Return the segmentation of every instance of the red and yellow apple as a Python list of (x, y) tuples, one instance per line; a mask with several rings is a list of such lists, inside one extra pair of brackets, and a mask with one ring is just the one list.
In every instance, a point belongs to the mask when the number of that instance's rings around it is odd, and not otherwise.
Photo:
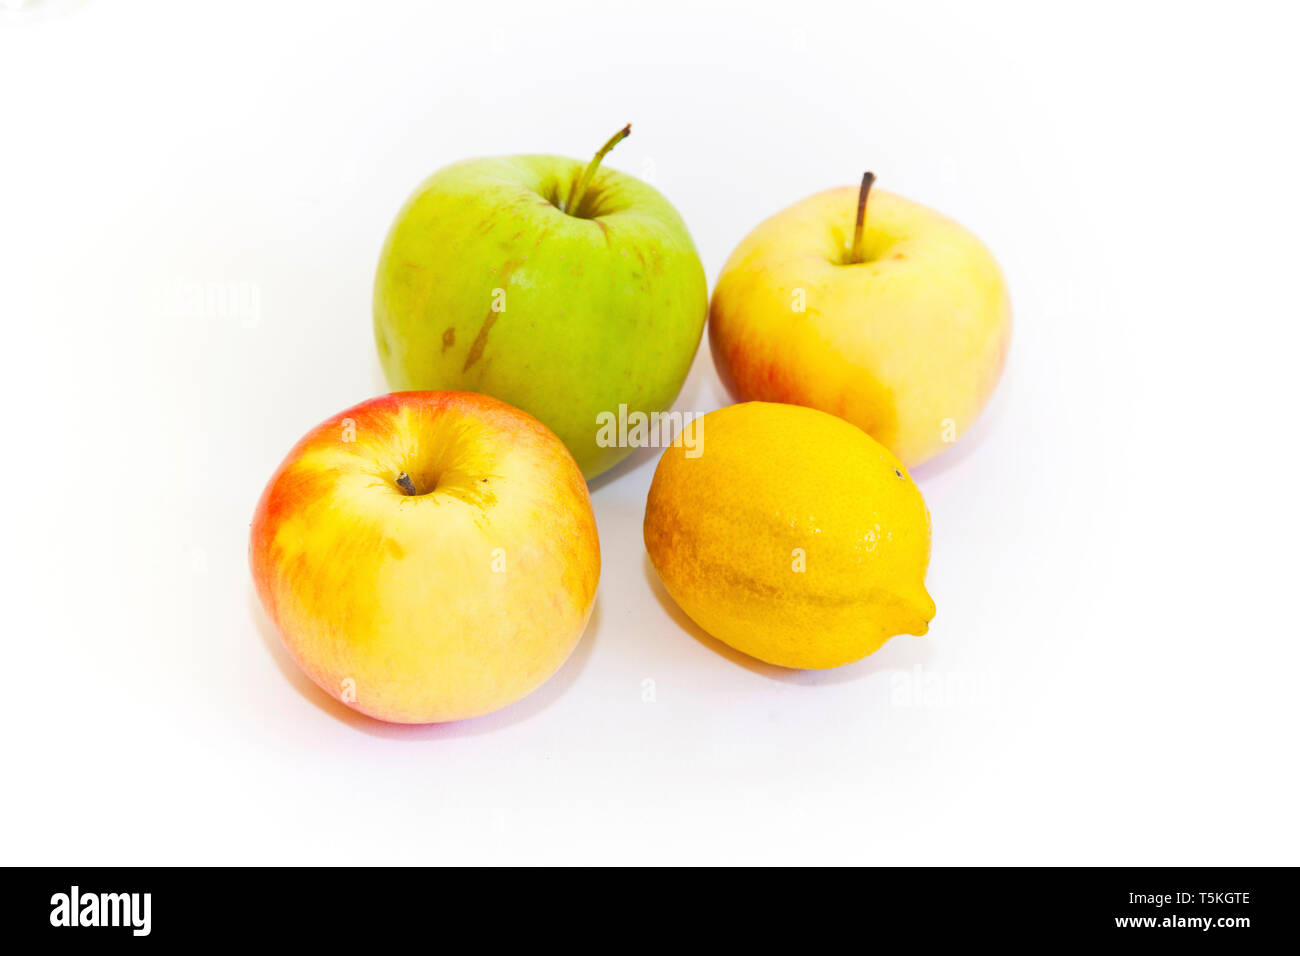
[(918, 203), (871, 187), (870, 173), (860, 188), (846, 187), (820, 192), (767, 219), (744, 239), (725, 264), (712, 297), (709, 324), (711, 349), (720, 376), (738, 401), (767, 401), (803, 405), (829, 412), (858, 425), (909, 466), (917, 466), (952, 444), (971, 426), (995, 389), (1009, 346), (1011, 311), (1006, 285), (996, 261), (984, 245), (961, 225)]
[(294, 447), (269, 482), (257, 506), (251, 529), (250, 560), (258, 595), (295, 661), (322, 690), (364, 714), (392, 723), (430, 723), (480, 716), (519, 700), (549, 679), (576, 647), (592, 610), (601, 566), (597, 530), (582, 472), (562, 442), (534, 417), (492, 398), (464, 392), (405, 392), (376, 398), (339, 413), (312, 430)]

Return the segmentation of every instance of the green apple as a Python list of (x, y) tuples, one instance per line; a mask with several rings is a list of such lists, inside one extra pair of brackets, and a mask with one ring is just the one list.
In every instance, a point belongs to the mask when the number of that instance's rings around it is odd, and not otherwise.
[(699, 344), (708, 307), (705, 275), (689, 233), (673, 206), (653, 187), (629, 175), (599, 167), (604, 155), (631, 131), (629, 125), (609, 140), (588, 164), (555, 155), (530, 155), (466, 160), (441, 169), (422, 184), (399, 213), (381, 252), (374, 294), (374, 324), (379, 358), (393, 390), (463, 390), (488, 394), (533, 414), (565, 441), (587, 479), (607, 470), (632, 450), (611, 446), (597, 424), (602, 413), (618, 414), (620, 405), (649, 414), (667, 409), (678, 394)]

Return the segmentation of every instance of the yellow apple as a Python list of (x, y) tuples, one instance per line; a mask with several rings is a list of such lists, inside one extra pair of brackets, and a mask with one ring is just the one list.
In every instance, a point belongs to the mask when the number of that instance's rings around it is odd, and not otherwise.
[(250, 559), (257, 592), (295, 661), (325, 692), (363, 713), (393, 723), (431, 723), (473, 717), (502, 708), (536, 689), (561, 666), (579, 641), (591, 613), (601, 567), (597, 530), (583, 474), (562, 442), (535, 418), (496, 399), (462, 392), (405, 392), (375, 398), (334, 416), (306, 434), (268, 482), (252, 522)]
[(946, 448), (970, 427), (996, 387), (1007, 354), (1012, 320), (1005, 281), (993, 256), (975, 236), (955, 222), (913, 201), (871, 188), (870, 173), (860, 188), (844, 187), (818, 192), (764, 221), (743, 240), (725, 264), (711, 300), (708, 332), (718, 373), (736, 398), (811, 406), (849, 420), (881, 442), (908, 466), (917, 466)]

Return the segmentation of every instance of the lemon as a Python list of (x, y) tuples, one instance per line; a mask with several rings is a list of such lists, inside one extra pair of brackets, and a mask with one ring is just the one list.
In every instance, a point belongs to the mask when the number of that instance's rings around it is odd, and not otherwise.
[(723, 408), (691, 421), (663, 453), (650, 488), (643, 535), (651, 559), (670, 595), (702, 629), (734, 648), (766, 662), (792, 668), (829, 668), (863, 658), (896, 634), (925, 635), (936, 608), (923, 584), (930, 554), (930, 518), (924, 500), (907, 471), (887, 449), (853, 424), (813, 408), (753, 401)]

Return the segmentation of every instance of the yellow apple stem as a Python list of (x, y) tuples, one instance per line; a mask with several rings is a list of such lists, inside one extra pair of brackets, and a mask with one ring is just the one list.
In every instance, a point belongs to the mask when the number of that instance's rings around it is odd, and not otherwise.
[(417, 495), (417, 490), (407, 472), (402, 472), (396, 477), (396, 482), (401, 488), (406, 495)]
[(849, 258), (849, 263), (859, 263), (865, 261), (862, 245), (864, 230), (866, 209), (869, 193), (875, 179), (875, 174), (869, 171), (863, 174), (858, 197), (855, 226)]
[(563, 211), (576, 216), (581, 202), (590, 181), (606, 154), (625, 138), (630, 135), (631, 127), (629, 123), (610, 138), (596, 153), (585, 169), (573, 192), (567, 205), (561, 207)]

